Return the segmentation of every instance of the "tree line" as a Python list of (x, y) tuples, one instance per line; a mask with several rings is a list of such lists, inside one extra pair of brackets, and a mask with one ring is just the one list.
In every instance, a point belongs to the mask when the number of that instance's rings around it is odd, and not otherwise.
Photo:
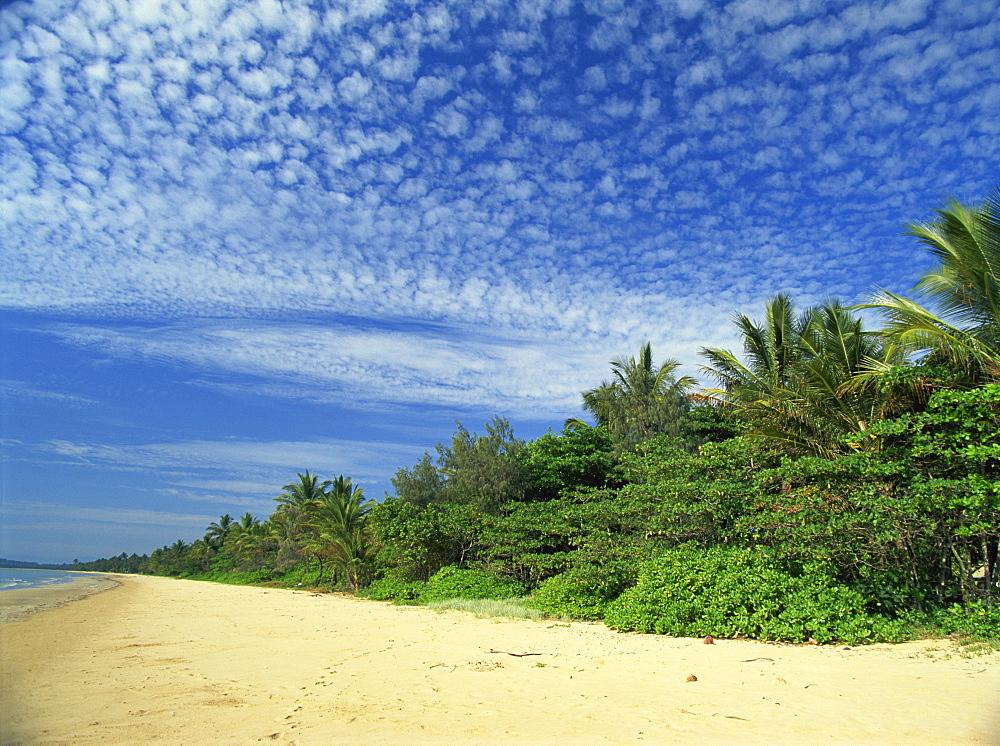
[[(283, 488), (270, 518), (221, 516), (199, 541), (160, 548), (152, 553), (140, 571), (242, 582), (324, 585), (383, 599), (414, 603), (445, 592), (468, 597), (517, 596), (553, 615), (603, 620), (615, 629), (801, 641), (902, 639), (924, 628), (1000, 637), (1000, 491), (1000, 189), (975, 206), (949, 202), (931, 222), (908, 226), (908, 231), (938, 263), (915, 284), (914, 299), (880, 290), (856, 307), (833, 300), (802, 309), (786, 294), (768, 300), (761, 319), (736, 315), (742, 350), (704, 348), (702, 372), (716, 387), (699, 388), (674, 359), (656, 363), (650, 344), (611, 362), (610, 378), (581, 395), (589, 420), (568, 419), (561, 430), (527, 442), (517, 439), (506, 419), (494, 417), (479, 434), (458, 425), (451, 439), (392, 477), (394, 494), (376, 503), (343, 475), (324, 482), (308, 470)], [(866, 330), (860, 312), (878, 312), (882, 326)]]

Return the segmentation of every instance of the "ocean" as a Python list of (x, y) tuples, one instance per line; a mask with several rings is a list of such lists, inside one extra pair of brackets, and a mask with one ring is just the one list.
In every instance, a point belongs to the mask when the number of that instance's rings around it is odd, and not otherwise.
[(10, 569), (0, 568), (0, 592), (8, 590), (21, 590), (56, 585), (73, 581), (85, 577), (75, 573), (50, 570), (20, 569)]

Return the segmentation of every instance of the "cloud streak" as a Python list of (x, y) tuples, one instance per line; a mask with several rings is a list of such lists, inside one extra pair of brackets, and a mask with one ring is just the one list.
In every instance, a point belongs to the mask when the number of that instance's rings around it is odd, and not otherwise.
[(63, 463), (84, 465), (119, 471), (152, 473), (158, 476), (166, 489), (182, 487), (187, 494), (196, 486), (200, 491), (247, 493), (259, 498), (265, 495), (273, 497), (282, 484), (298, 471), (324, 469), (323, 474), (344, 473), (353, 474), (360, 483), (382, 476), (386, 458), (408, 459), (420, 454), (413, 448), (404, 446), (393, 448), (384, 443), (369, 443), (328, 438), (323, 440), (295, 441), (192, 441), (121, 445), (63, 440), (53, 440), (31, 446), (33, 451), (46, 453)]
[(163, 361), (201, 371), (231, 383), (238, 376), (249, 387), (268, 386), (273, 391), (283, 390), (290, 396), (342, 402), (368, 408), (394, 405), (443, 407), (459, 411), (489, 407), (512, 415), (560, 418), (577, 409), (580, 392), (607, 368), (607, 355), (598, 344), (589, 349), (572, 350), (565, 340), (548, 340), (534, 336), (485, 339), (470, 330), (453, 328), (397, 329), (360, 328), (345, 324), (261, 323), (202, 323), (163, 327), (109, 327), (62, 325), (50, 329), (59, 339), (74, 346), (106, 354), (117, 360)]

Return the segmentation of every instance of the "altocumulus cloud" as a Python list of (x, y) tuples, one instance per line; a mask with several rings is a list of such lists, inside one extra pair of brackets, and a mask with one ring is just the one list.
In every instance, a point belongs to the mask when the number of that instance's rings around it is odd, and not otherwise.
[[(638, 3), (627, 12), (559, 3), (530, 13), (460, 4), (414, 11), (390, 4), (345, 4), (321, 13), (302, 3), (147, 3), (123, 5), (90, 2), (11, 3), (4, 18), (5, 228), (12, 249), (3, 298), (18, 308), (88, 310), (121, 315), (246, 313), (257, 309), (319, 311), (472, 321), (486, 328), (576, 329), (572, 310), (598, 308), (650, 292), (681, 297), (703, 309), (709, 292), (726, 308), (756, 302), (777, 283), (758, 265), (755, 232), (787, 228), (779, 247), (787, 272), (802, 285), (813, 271), (798, 248), (824, 243), (828, 226), (864, 239), (871, 210), (850, 217), (855, 207), (878, 199), (877, 213), (913, 205), (912, 188), (981, 190), (992, 176), (985, 162), (962, 177), (936, 166), (960, 148), (995, 157), (996, 119), (987, 116), (996, 85), (996, 23), (986, 4), (954, 14), (948, 4), (678, 4), (671, 12)], [(724, 245), (729, 274), (761, 278), (770, 286), (757, 293), (719, 290), (704, 254)], [(856, 293), (863, 281), (880, 279), (854, 252), (843, 251), (827, 292)], [(928, 136), (938, 150), (917, 174), (902, 173)], [(624, 338), (664, 316), (646, 307), (627, 321)], [(920, 105), (942, 80), (953, 110)], [(633, 104), (656, 99), (660, 115), (645, 119)], [(858, 196), (846, 205), (830, 203), (847, 186)], [(941, 130), (954, 124), (952, 111), (966, 112), (948, 140)], [(778, 174), (787, 180), (779, 189), (763, 181)], [(568, 33), (581, 21), (589, 33)]]
[[(995, 185), (1000, 153), (1000, 21), (994, 0), (650, 1), (413, 4), (374, 0), (312, 4), (296, 0), (184, 2), (85, 0), (8, 2), (0, 16), (0, 302), (30, 333), (125, 363), (198, 371), (191, 381), (224, 390), (308, 402), (338, 401), (381, 416), (397, 407), (487, 415), (496, 411), (556, 424), (577, 410), (579, 392), (606, 376), (608, 359), (652, 340), (658, 357), (677, 357), (694, 373), (700, 346), (733, 346), (732, 312), (757, 313), (767, 296), (786, 291), (804, 305), (833, 295), (856, 301), (874, 284), (906, 291), (924, 257), (900, 232), (904, 221), (924, 219), (944, 198), (977, 199)], [(23, 375), (7, 387), (16, 397), (46, 399)]]

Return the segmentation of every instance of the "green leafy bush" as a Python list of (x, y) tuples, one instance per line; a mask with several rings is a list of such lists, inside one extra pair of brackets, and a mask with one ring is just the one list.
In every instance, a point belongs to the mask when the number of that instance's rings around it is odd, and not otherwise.
[(416, 601), (424, 589), (426, 582), (410, 579), (407, 573), (394, 570), (390, 570), (381, 578), (375, 581), (366, 589), (360, 591), (358, 595), (374, 600)]
[(981, 600), (963, 606), (956, 604), (945, 610), (940, 610), (933, 614), (931, 621), (935, 628), (939, 631), (946, 634), (963, 634), (996, 641), (1000, 641), (1000, 606), (986, 607)]
[(628, 586), (629, 582), (611, 573), (606, 573), (590, 565), (576, 566), (559, 575), (545, 579), (533, 593), (528, 604), (549, 614), (576, 619), (598, 620), (603, 618), (607, 605), (616, 598)]
[(613, 629), (682, 636), (748, 637), (756, 639), (795, 642), (809, 641), (858, 643), (906, 639), (903, 624), (866, 613), (863, 596), (845, 586), (837, 584), (828, 574), (820, 570), (791, 572), (761, 550), (715, 548), (706, 550), (684, 547), (668, 552), (643, 566), (636, 586), (628, 590), (606, 608), (605, 621)]
[(423, 603), (459, 598), (470, 599), (504, 599), (524, 595), (525, 588), (517, 582), (500, 578), (490, 573), (480, 570), (464, 569), (451, 566), (441, 569), (427, 581), (425, 586), (419, 595), (418, 600)]

